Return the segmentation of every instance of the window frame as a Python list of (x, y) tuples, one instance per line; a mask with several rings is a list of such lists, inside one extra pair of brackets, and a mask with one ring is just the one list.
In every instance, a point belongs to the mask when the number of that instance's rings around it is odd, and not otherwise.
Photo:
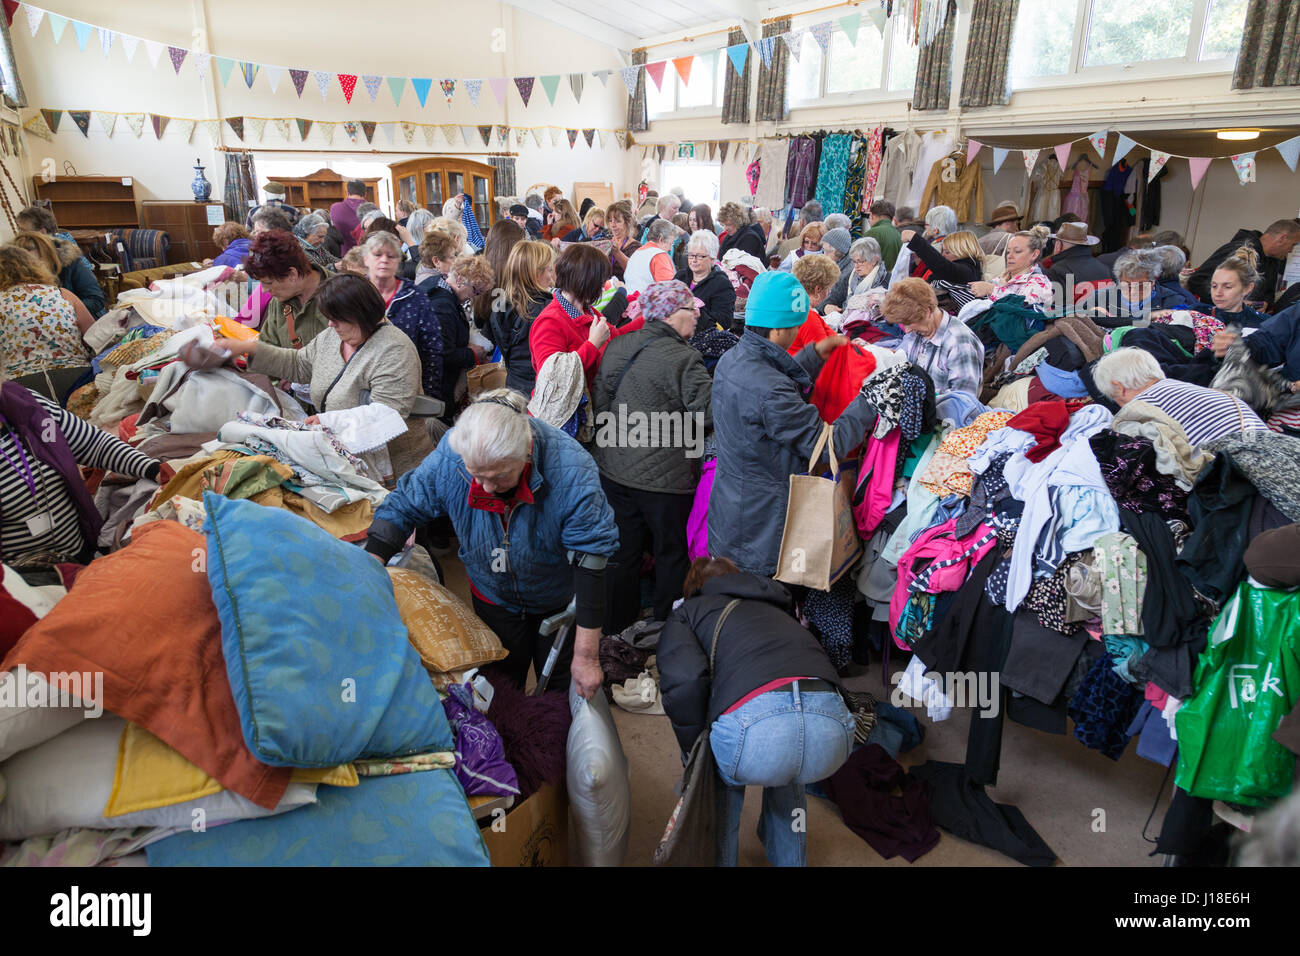
[[(713, 51), (693, 52), (689, 50), (664, 56), (665, 65), (664, 80), (671, 82), (673, 108), (666, 112), (653, 112), (650, 108), (650, 86), (654, 82), (647, 72), (645, 79), (647, 86), (647, 122), (670, 120), (722, 117), (725, 83), (725, 72), (719, 77), (717, 71), (724, 66), (728, 70), (734, 70), (724, 47)], [(678, 106), (680, 90), (678, 84), (680, 78), (671, 60), (689, 54), (698, 58), (714, 53), (714, 104), (707, 106), (689, 107), (683, 108)], [(697, 66), (696, 63), (692, 68), (692, 77)], [(749, 56), (757, 56), (752, 49)]]
[(1199, 59), (1208, 26), (1211, 0), (1194, 0), (1188, 39), (1183, 56), (1094, 66), (1084, 65), (1091, 24), (1094, 0), (1077, 0), (1068, 69), (1064, 73), (1052, 76), (1028, 77), (1017, 82), (1012, 76), (1008, 77), (1011, 93), (1073, 86), (1129, 83), (1136, 79), (1163, 79), (1230, 74), (1235, 70), (1236, 57), (1205, 60)]
[[(886, 28), (883, 32), (883, 54), (881, 58), (879, 85), (873, 88), (835, 93), (827, 92), (832, 45), (821, 57), (817, 87), (818, 94), (812, 98), (792, 102), (787, 95), (786, 108), (790, 111), (813, 108), (874, 103), (912, 101), (914, 92), (913, 87), (906, 90), (889, 90), (889, 80), (893, 60), (896, 13), (886, 21)], [(876, 28), (869, 20), (860, 22), (859, 31)], [(811, 16), (805, 24), (792, 23), (792, 30), (819, 21)], [(787, 71), (795, 60), (792, 56), (787, 59)]]

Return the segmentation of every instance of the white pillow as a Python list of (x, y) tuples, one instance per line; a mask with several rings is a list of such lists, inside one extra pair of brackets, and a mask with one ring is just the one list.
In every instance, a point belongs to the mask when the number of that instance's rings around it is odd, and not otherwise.
[[(53, 706), (29, 707), (24, 704), (35, 681), (46, 685), (44, 699), (50, 699), (50, 690), (43, 675), (22, 668), (0, 674), (0, 681), (12, 684), (10, 688), (0, 687), (0, 761), (49, 740), (85, 720), (86, 708), (75, 698), (69, 697), (74, 706), (65, 708)], [(14, 694), (16, 705), (8, 707), (7, 694)], [(55, 690), (56, 700), (61, 691)]]
[(207, 826), (285, 812), (316, 801), (315, 784), (291, 783), (277, 807), (269, 811), (227, 790), (199, 799), (160, 808), (107, 817), (103, 815), (112, 790), (120, 738), (126, 722), (122, 718), (106, 713), (102, 718), (82, 720), (79, 725), (17, 755), (0, 765), (9, 789), (0, 807), (0, 841), (18, 841), (71, 828), (114, 829), (137, 827), (159, 827), (177, 830), (190, 830), (195, 809), (203, 809)]

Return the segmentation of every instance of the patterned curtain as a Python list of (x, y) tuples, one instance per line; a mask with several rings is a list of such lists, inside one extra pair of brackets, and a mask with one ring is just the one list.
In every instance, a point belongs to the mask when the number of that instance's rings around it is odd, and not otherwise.
[(973, 0), (968, 48), (965, 60), (960, 102), (960, 106), (975, 108), (1008, 104), (1010, 96), (1008, 77), (1009, 58), (1019, 4), (1019, 0)]
[[(786, 95), (788, 50), (786, 44), (778, 39), (774, 42), (771, 59), (771, 67), (762, 66), (760, 61), (758, 84), (757, 121), (780, 121), (786, 119)], [(791, 28), (791, 17), (784, 17), (763, 26), (762, 33), (764, 38), (777, 38)]]
[(17, 69), (9, 28), (4, 18), (0, 18), (0, 84), (4, 97), (12, 103), (13, 108), (27, 107), (28, 103)]
[[(626, 127), (631, 132), (640, 132), (648, 130), (648, 118), (645, 87), (646, 75), (644, 70), (639, 70), (635, 90), (635, 95), (629, 98)], [(644, 65), (646, 61), (646, 51), (637, 51), (632, 53), (632, 65)]]
[(917, 110), (928, 110), (947, 109), (949, 105), (951, 84), (951, 66), (956, 17), (956, 0), (949, 0), (947, 18), (943, 27), (931, 43), (920, 50), (917, 69), (912, 107)]
[(494, 156), (489, 158), (488, 163), (496, 169), (495, 178), (495, 196), (511, 197), (516, 195), (516, 157), (511, 157)]
[[(746, 59), (743, 75), (738, 77), (726, 50), (720, 54), (726, 59), (725, 71), (724, 100), (721, 123), (749, 123), (749, 93), (751, 86), (751, 69), (754, 53), (752, 49)], [(747, 42), (743, 32), (737, 28), (728, 33), (728, 46)]]
[(1232, 85), (1234, 89), (1300, 85), (1300, 0), (1251, 0), (1246, 15), (1241, 44)]
[(246, 152), (226, 152), (225, 157), (225, 185), (222, 200), (226, 210), (227, 220), (241, 223), (245, 221), (250, 205), (250, 200), (257, 200), (257, 181), (253, 154)]

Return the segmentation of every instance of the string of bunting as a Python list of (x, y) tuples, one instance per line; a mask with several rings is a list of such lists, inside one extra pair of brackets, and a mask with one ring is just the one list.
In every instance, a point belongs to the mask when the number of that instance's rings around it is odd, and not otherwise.
[[(426, 107), (435, 78), (388, 76), (267, 64), (238, 57), (212, 55), (206, 51), (171, 45), (63, 16), (30, 4), (13, 4), (11, 0), (5, 6), (21, 7), (33, 39), (47, 22), (56, 46), (70, 31), (82, 53), (93, 46), (107, 59), (116, 45), (131, 63), (141, 45), (155, 69), (165, 53), (177, 77), (188, 61), (199, 80), (207, 80), (215, 63), (217, 78), (224, 89), (236, 74), (250, 91), (261, 76), (274, 94), (287, 73), (300, 100), (311, 78), (324, 103), (332, 92), (341, 93), (346, 103), (374, 104), (385, 85), (397, 106), (408, 88), (413, 91), (422, 109)], [(769, 68), (778, 39), (785, 44), (797, 62), (806, 33), (814, 38), (824, 55), (828, 53), (837, 28), (853, 46), (858, 40), (863, 15), (856, 12), (761, 40), (705, 50), (700, 53), (621, 68), (590, 71), (605, 86), (613, 73), (618, 72), (630, 95), (634, 95), (642, 69), (659, 90), (669, 65), (687, 83), (696, 57), (711, 57), (723, 48), (736, 73), (743, 76), (752, 48)], [(476, 109), (485, 83), (499, 106), (503, 106), (512, 85), (526, 108), (534, 98), (535, 88), (539, 83), (549, 104), (554, 106), (562, 77), (568, 76), (568, 88), (579, 103), (584, 89), (584, 72), (530, 76), (481, 78), (437, 78), (437, 87), (450, 108), (459, 89)], [(941, 26), (946, 1), (924, 0), (918, 7), (940, 11), (932, 16), (910, 9), (918, 4), (902, 4), (907, 38), (925, 46)], [(883, 36), (888, 18), (882, 1), (867, 11), (868, 20)], [(359, 84), (367, 99), (355, 95)]]
[(197, 128), (202, 128), (215, 144), (219, 142), (222, 123), (243, 143), (263, 142), (269, 126), (283, 140), (293, 142), (292, 131), (296, 129), (299, 142), (306, 142), (313, 130), (318, 131), (326, 143), (333, 143), (335, 131), (341, 128), (351, 142), (358, 143), (361, 135), (367, 144), (374, 144), (376, 131), (382, 132), (389, 145), (397, 145), (399, 137), (407, 145), (413, 144), (417, 132), (422, 134), (426, 146), (433, 146), (438, 130), (448, 145), (464, 144), (471, 147), (506, 146), (512, 139), (516, 145), (524, 145), (526, 135), (539, 147), (543, 145), (542, 131), (550, 130), (552, 145), (557, 145), (561, 134), (567, 135), (570, 149), (583, 141), (590, 149), (605, 148), (611, 134), (621, 149), (626, 149), (630, 141), (627, 130), (603, 128), (570, 129), (552, 126), (535, 126), (424, 124), (407, 121), (382, 122), (323, 121), (292, 117), (233, 116), (222, 119), (195, 119), (140, 112), (129, 113), (98, 110), (69, 110), (41, 108), (23, 124), (23, 129), (48, 141), (61, 131), (68, 133), (74, 130), (89, 139), (92, 114), (108, 136), (123, 135), (124, 130), (141, 139), (148, 128), (159, 141), (168, 131), (189, 142)]
[[(1256, 181), (1256, 157), (1259, 150), (1223, 156), (1185, 156), (1170, 153), (1146, 146), (1123, 133), (1103, 129), (1085, 137), (1081, 137), (1051, 147), (1062, 170), (1069, 169), (1069, 159), (1075, 143), (1086, 141), (1104, 163), (1111, 131), (1118, 137), (1111, 163), (1118, 163), (1136, 148), (1148, 149), (1152, 157), (1148, 172), (1148, 183), (1174, 158), (1188, 161), (1193, 191), (1198, 187), (1210, 165), (1215, 159), (1228, 159), (1232, 164), (1242, 186)], [(1031, 174), (1042, 149), (1026, 149), (1016, 150), (989, 146), (993, 153), (993, 169), (996, 174), (1010, 152), (1019, 151), (1023, 155), (1027, 174)], [(1300, 135), (1265, 149), (1276, 149), (1292, 172), (1296, 172), (1300, 154)], [(967, 163), (973, 162), (976, 155), (985, 144), (974, 139), (967, 139)]]

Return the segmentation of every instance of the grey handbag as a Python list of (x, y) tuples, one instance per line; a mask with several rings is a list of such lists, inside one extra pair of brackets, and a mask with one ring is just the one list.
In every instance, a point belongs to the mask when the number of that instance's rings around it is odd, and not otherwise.
[[(715, 862), (715, 833), (716, 827), (715, 794), (719, 782), (715, 760), (710, 746), (709, 731), (707, 726), (692, 745), (683, 775), (680, 796), (654, 854), (655, 864), (675, 866), (712, 866)], [(715, 627), (709, 657), (709, 676), (711, 682), (717, 643), (723, 625), (732, 611), (742, 600), (737, 598), (729, 602), (722, 612)]]

